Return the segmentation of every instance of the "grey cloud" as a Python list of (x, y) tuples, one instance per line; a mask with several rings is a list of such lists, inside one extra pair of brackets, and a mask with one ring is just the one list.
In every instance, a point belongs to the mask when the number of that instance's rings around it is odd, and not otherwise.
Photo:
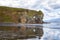
[(56, 5), (52, 5), (50, 6), (54, 9), (60, 9), (60, 5), (54, 4)]

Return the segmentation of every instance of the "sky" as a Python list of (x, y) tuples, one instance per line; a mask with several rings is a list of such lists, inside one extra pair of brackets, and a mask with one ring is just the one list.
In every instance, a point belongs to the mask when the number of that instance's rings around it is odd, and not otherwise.
[(25, 8), (35, 10), (41, 10), (44, 14), (44, 19), (42, 20), (46, 20), (55, 19), (60, 17), (60, 0), (0, 0), (0, 6), (6, 6), (19, 8)]

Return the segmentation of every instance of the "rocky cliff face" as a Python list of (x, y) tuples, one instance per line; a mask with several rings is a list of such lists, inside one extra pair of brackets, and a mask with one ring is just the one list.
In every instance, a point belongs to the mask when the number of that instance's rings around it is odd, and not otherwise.
[(0, 6), (0, 22), (8, 22), (21, 23), (42, 23), (43, 19), (43, 15), (44, 16), (42, 12), (40, 11), (31, 10), (19, 8), (15, 8), (7, 7)]

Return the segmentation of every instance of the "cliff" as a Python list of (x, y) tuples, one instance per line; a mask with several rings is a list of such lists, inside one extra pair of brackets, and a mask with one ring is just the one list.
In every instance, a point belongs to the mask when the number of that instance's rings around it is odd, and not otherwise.
[[(9, 22), (20, 23), (22, 21), (23, 24), (25, 21), (28, 21), (23, 18), (27, 18), (29, 20), (34, 18), (32, 17), (36, 14), (40, 16), (41, 18), (40, 17), (41, 21), (40, 19), (41, 22), (43, 18), (43, 14), (42, 11), (38, 11), (26, 9), (20, 8), (14, 8), (10, 7), (0, 6), (0, 22)], [(22, 17), (21, 18), (21, 16), (22, 16)], [(21, 20), (21, 19), (22, 19), (23, 20)], [(31, 21), (30, 20), (30, 22), (31, 22)]]
[[(35, 11), (35, 10), (23, 9), (23, 8), (12, 8), (12, 7), (4, 7), (4, 6), (0, 6), (0, 22), (8, 22), (9, 23), (9, 22), (12, 22), (12, 23), (37, 23), (38, 24), (38, 23), (42, 23), (43, 22), (43, 16), (45, 15), (42, 13), (42, 11)], [(4, 34), (7, 33), (7, 35), (8, 35), (8, 33), (10, 33), (10, 32), (7, 31), (11, 31), (11, 34), (13, 32), (14, 34), (18, 34), (17, 36), (15, 36), (17, 38), (17, 37), (20, 37), (21, 35), (26, 35), (27, 38), (32, 37), (33, 36), (34, 38), (38, 34), (39, 37), (42, 37), (43, 34), (43, 29), (40, 28), (36, 28), (32, 26), (30, 29), (29, 27), (21, 26), (20, 27), (15, 27), (16, 26), (8, 27), (8, 26), (3, 26), (4, 27), (0, 26), (0, 30), (4, 30), (2, 32), (5, 32)], [(35, 28), (36, 32), (33, 31)], [(2, 35), (4, 36), (3, 33), (0, 33)], [(10, 36), (13, 36), (10, 34)], [(32, 35), (32, 36), (29, 36), (29, 35)], [(33, 35), (35, 35), (34, 37)], [(19, 32), (17, 33), (17, 32)], [(8, 24), (7, 24), (8, 25)], [(6, 31), (6, 32), (5, 31)], [(9, 36), (8, 36), (9, 37)], [(13, 38), (14, 38), (14, 37)], [(25, 38), (25, 37), (24, 38)]]

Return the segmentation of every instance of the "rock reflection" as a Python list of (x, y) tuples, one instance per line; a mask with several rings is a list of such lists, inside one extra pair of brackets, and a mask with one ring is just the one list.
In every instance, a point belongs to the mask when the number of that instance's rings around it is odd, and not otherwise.
[[(39, 40), (43, 35), (43, 24), (42, 26), (38, 26), (32, 27), (34, 26), (30, 27), (27, 27), (23, 25), (23, 26), (19, 28), (18, 26), (19, 30), (18, 30), (20, 34), (21, 35), (25, 35), (20, 38), (36, 38), (36, 36), (39, 36)], [(42, 22), (42, 17), (36, 13), (36, 15), (35, 13), (32, 17), (28, 17), (27, 13), (25, 11), (24, 15), (22, 12), (22, 15), (20, 17), (18, 22), (25, 24), (25, 23), (30, 24), (42, 24), (43, 20)]]
[[(14, 27), (15, 29), (12, 29), (12, 27), (9, 27), (9, 29), (8, 30), (6, 28), (8, 28), (8, 27), (4, 27), (4, 29), (0, 30), (0, 39), (5, 40), (6, 39), (6, 40), (10, 40), (11, 39), (12, 40), (12, 39), (15, 39), (16, 40), (16, 39), (30, 39), (30, 38), (36, 38), (38, 36), (39, 39), (43, 36), (43, 28), (39, 28), (43, 26), (36, 26), (36, 27), (34, 27), (32, 26), (32, 27), (26, 27), (26, 26), (25, 27), (23, 26), (19, 29)], [(0, 28), (3, 28), (3, 27), (0, 27)], [(16, 31), (15, 30), (16, 29)], [(5, 29), (6, 29), (6, 30)], [(11, 30), (12, 29), (12, 30)]]

